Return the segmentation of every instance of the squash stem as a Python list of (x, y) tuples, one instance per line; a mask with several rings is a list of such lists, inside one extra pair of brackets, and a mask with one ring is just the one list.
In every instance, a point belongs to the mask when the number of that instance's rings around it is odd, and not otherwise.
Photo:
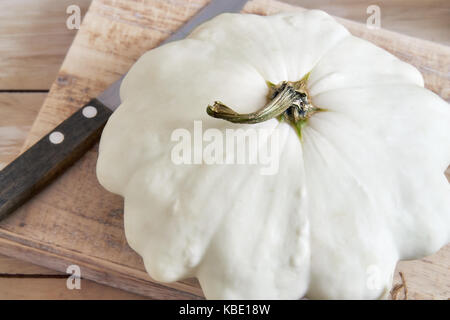
[(267, 104), (259, 110), (253, 113), (241, 114), (235, 111), (217, 100), (213, 105), (208, 106), (206, 112), (213, 117), (229, 121), (233, 123), (240, 123), (251, 124), (263, 122), (275, 118), (287, 121), (296, 128), (300, 128), (311, 115), (320, 110), (312, 105), (309, 100), (308, 93), (306, 87), (306, 83), (309, 73), (302, 80), (295, 82), (290, 82), (284, 81), (277, 85), (268, 82), (269, 89), (268, 100)]

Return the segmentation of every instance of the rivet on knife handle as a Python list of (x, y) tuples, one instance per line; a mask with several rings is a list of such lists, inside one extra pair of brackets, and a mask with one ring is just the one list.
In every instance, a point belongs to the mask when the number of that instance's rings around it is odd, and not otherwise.
[(97, 99), (93, 99), (59, 125), (7, 166), (0, 173), (0, 219), (4, 218), (64, 169), (70, 165), (92, 146), (99, 137), (103, 128), (112, 112)]

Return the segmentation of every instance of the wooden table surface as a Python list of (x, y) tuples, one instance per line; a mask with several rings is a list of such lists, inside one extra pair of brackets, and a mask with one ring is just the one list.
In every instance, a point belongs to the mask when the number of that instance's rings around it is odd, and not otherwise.
[[(0, 169), (7, 165), (18, 153), (55, 76), (77, 30), (68, 30), (65, 23), (68, 16), (65, 9), (70, 5), (79, 5), (83, 16), (91, 0), (1, 0), (0, 6)], [(305, 7), (322, 9), (334, 15), (361, 22), (367, 21), (366, 7), (375, 2), (381, 9), (381, 27), (447, 45), (450, 45), (450, 1), (446, 0), (384, 0), (380, 1), (360, 0), (318, 0), (314, 1), (300, 0), (283, 0), (289, 3)], [(81, 279), (81, 290), (70, 290), (66, 288), (67, 275), (0, 255), (0, 299), (138, 299), (142, 297), (120, 290), (105, 286), (87, 280)]]

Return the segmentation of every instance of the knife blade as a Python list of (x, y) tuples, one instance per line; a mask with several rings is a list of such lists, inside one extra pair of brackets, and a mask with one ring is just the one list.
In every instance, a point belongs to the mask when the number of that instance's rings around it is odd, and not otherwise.
[[(82, 156), (99, 138), (103, 128), (110, 116), (120, 104), (120, 86), (125, 75), (123, 75), (96, 98), (91, 100), (72, 115), (47, 134), (2, 170), (0, 172), (0, 220), (7, 216)], [(213, 0), (202, 9), (190, 20), (174, 33), (163, 41), (160, 45), (185, 38), (195, 27), (221, 13), (228, 12), (239, 12), (248, 0)]]

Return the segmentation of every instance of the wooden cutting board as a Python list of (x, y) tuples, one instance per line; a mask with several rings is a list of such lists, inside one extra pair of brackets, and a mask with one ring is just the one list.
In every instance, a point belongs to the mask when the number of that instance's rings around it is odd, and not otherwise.
[[(197, 281), (192, 279), (171, 284), (162, 284), (152, 281), (145, 271), (140, 257), (127, 246), (123, 230), (123, 203), (121, 198), (107, 192), (98, 184), (95, 174), (97, 151), (97, 145), (61, 176), (7, 219), (0, 223), (0, 253), (64, 272), (70, 264), (80, 265), (82, 277), (158, 299), (176, 298), (195, 299), (204, 297)], [(171, 1), (143, 0), (94, 0), (72, 45), (57, 77), (28, 137), (25, 148), (29, 146), (127, 71), (139, 56), (156, 45), (179, 27), (204, 5), (208, 0)], [(439, 94), (446, 100), (450, 99), (449, 83), (450, 48), (383, 30), (370, 30), (360, 24), (339, 19), (354, 34), (365, 38), (388, 50), (400, 58), (418, 67), (424, 75), (427, 87)], [(422, 299), (433, 298), (446, 299), (450, 297), (450, 245), (436, 254), (421, 260), (400, 263), (397, 270), (403, 272), (410, 298)], [(244, 11), (249, 13), (270, 14), (280, 11), (304, 10), (274, 1), (254, 0), (247, 4)], [(395, 281), (399, 282), (397, 271)]]

